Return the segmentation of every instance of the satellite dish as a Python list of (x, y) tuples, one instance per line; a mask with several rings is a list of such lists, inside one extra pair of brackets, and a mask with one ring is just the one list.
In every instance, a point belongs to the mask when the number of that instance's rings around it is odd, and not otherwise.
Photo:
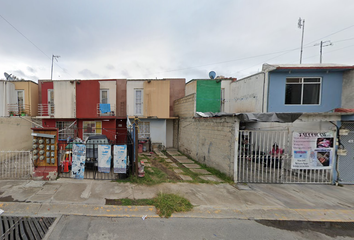
[(217, 74), (213, 71), (210, 71), (209, 74), (210, 79), (214, 79), (216, 75)]
[(9, 74), (5, 72), (4, 71), (4, 75), (7, 81), (8, 80), (15, 80), (13, 76), (10, 76), (13, 74)]

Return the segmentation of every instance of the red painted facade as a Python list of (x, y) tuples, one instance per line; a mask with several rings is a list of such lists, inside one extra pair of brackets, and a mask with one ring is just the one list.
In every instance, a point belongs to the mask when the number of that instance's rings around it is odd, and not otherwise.
[(76, 117), (79, 118), (97, 118), (97, 105), (100, 101), (100, 90), (99, 81), (97, 80), (89, 80), (85, 81), (76, 81)]

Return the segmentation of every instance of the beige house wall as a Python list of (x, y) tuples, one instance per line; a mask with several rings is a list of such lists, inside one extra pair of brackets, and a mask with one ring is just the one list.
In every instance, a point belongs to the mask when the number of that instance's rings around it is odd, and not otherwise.
[(195, 116), (196, 104), (196, 94), (194, 93), (179, 99), (174, 102), (174, 115), (178, 117), (193, 117)]
[(31, 116), (34, 117), (38, 115), (38, 108), (39, 98), (38, 91), (39, 89), (38, 84), (34, 83), (30, 83), (31, 89), (30, 87), (31, 91), (30, 95), (31, 101)]
[(24, 104), (29, 106), (31, 112), (31, 116), (36, 116), (38, 112), (38, 84), (31, 81), (14, 81), (12, 82), (15, 86), (15, 89), (18, 90), (24, 90)]
[[(100, 86), (100, 90), (103, 89), (108, 89), (109, 91), (109, 98), (108, 103), (112, 105), (112, 104), (116, 105), (116, 95), (117, 97), (116, 91), (117, 87), (116, 86), (116, 80), (112, 81), (99, 81)], [(111, 105), (111, 111), (117, 112), (116, 110), (117, 106), (113, 109)]]
[(69, 81), (53, 81), (54, 97), (54, 117), (57, 118), (75, 118), (76, 116), (76, 101), (75, 103), (76, 95), (76, 90), (75, 88), (76, 84), (74, 84)]
[(169, 118), (170, 94), (170, 81), (166, 80), (161, 80), (155, 81), (144, 81), (144, 116), (148, 117), (152, 116), (160, 118)]
[(186, 83), (185, 90), (185, 96), (195, 93), (196, 93), (197, 89), (197, 81), (193, 81)]
[(31, 129), (32, 125), (29, 121), (32, 119), (29, 117), (18, 117), (15, 116), (11, 117), (1, 117), (0, 120), (0, 151), (11, 151), (30, 150), (32, 145), (32, 137), (31, 135), (32, 131)]

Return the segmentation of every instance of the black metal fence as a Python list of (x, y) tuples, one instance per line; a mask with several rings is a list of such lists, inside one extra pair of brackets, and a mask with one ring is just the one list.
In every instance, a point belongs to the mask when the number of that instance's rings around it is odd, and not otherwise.
[[(73, 153), (72, 149), (74, 144), (84, 144), (86, 147), (86, 153), (84, 165), (84, 179), (112, 180), (125, 178), (129, 176), (132, 171), (132, 163), (133, 159), (134, 143), (132, 137), (128, 131), (127, 135), (126, 142), (115, 143), (104, 141), (97, 140), (95, 143), (73, 142), (59, 141), (58, 146), (59, 152), (58, 156), (59, 176), (65, 178), (73, 178), (75, 177), (72, 171), (72, 157)], [(126, 173), (114, 173), (114, 155), (113, 153), (114, 145), (127, 145), (127, 160)], [(98, 151), (99, 145), (107, 145), (111, 146), (111, 162), (108, 171), (106, 167), (105, 172), (99, 171), (98, 156)]]

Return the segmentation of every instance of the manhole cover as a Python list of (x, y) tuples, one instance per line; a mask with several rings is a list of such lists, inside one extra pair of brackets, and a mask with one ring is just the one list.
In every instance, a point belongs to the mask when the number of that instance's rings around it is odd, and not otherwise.
[(43, 238), (51, 225), (52, 225), (56, 218), (52, 217), (28, 217), (0, 216), (0, 240), (15, 239), (13, 240), (28, 239), (34, 239), (39, 240)]

